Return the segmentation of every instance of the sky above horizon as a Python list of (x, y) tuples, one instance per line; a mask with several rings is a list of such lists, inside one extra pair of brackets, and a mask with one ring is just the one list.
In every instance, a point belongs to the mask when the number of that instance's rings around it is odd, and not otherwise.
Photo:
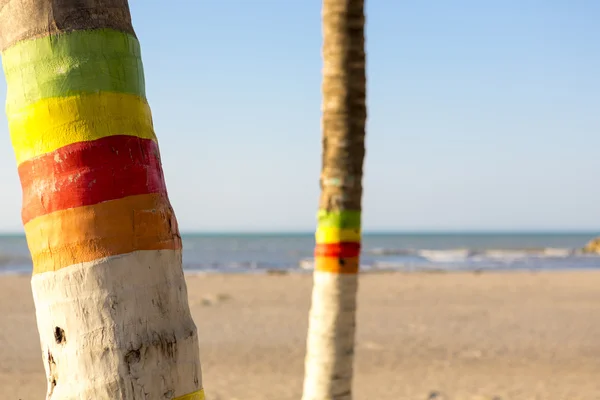
[[(367, 1), (368, 117), (363, 204), (364, 230), (600, 230), (600, 186), (592, 175), (600, 170), (600, 86), (600, 2), (591, 0), (419, 1)], [(243, 0), (155, 1), (130, 0), (134, 26), (142, 46), (148, 95), (157, 132), (169, 193), (182, 231), (307, 231), (314, 228), (319, 191), (320, 149), (320, 90), (321, 58), (320, 1)], [(0, 232), (21, 232), (20, 212), (21, 192), (4, 112), (0, 117)], [(5, 100), (6, 86), (3, 77), (0, 81), (0, 102)]]

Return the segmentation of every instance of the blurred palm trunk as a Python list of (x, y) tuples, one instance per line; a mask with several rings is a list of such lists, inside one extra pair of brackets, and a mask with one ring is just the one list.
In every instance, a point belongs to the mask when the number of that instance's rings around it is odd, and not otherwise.
[(321, 190), (316, 238), (314, 283), (308, 333), (303, 400), (348, 400), (352, 398), (353, 357), (356, 320), (356, 302), (361, 234), (361, 210), (363, 162), (365, 153), (366, 93), (364, 30), (364, 0), (323, 0), (322, 19), (323, 32), (322, 133), (323, 153), (322, 157)]

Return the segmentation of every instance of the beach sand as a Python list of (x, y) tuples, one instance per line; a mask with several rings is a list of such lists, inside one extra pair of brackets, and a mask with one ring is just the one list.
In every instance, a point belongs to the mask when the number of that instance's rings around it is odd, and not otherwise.
[[(354, 398), (367, 400), (476, 399), (555, 400), (600, 399), (600, 272), (453, 273), (386, 273), (362, 275), (360, 283), (358, 325), (355, 367)], [(187, 275), (191, 309), (199, 329), (205, 386), (208, 400), (299, 400), (301, 395), (307, 321), (312, 281), (309, 275)], [(44, 398), (46, 386), (28, 277), (22, 276), (0, 276), (0, 399), (5, 400), (38, 400)]]

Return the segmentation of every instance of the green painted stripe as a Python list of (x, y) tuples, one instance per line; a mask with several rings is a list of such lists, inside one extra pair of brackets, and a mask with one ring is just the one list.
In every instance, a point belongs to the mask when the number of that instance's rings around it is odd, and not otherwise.
[(319, 210), (317, 217), (319, 227), (328, 227), (344, 229), (361, 228), (361, 211), (346, 210), (344, 211), (333, 211), (329, 212), (325, 210)]
[(71, 96), (82, 93), (91, 93), (103, 91), (134, 94), (145, 98), (145, 86), (139, 41), (132, 35), (108, 29), (77, 31), (20, 42), (4, 51), (2, 59), (7, 83), (7, 108), (20, 108), (46, 98)]

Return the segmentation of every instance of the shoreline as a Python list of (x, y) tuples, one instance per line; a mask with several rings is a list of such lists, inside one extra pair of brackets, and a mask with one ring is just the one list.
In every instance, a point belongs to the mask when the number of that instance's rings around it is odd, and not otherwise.
[[(483, 274), (522, 274), (533, 273), (577, 273), (596, 272), (600, 273), (600, 264), (598, 267), (582, 268), (495, 268), (460, 269), (444, 268), (435, 267), (429, 268), (400, 269), (392, 268), (387, 269), (382, 268), (359, 269), (359, 275), (400, 274), (410, 275), (429, 274), (463, 274), (467, 275), (472, 274), (476, 275)], [(244, 271), (238, 271), (196, 270), (184, 269), (184, 276), (246, 276), (295, 275), (305, 276), (313, 273), (312, 269), (293, 268), (295, 269), (260, 269)], [(31, 271), (8, 270), (4, 271), (0, 270), (0, 278), (14, 276), (18, 277), (31, 276)]]

